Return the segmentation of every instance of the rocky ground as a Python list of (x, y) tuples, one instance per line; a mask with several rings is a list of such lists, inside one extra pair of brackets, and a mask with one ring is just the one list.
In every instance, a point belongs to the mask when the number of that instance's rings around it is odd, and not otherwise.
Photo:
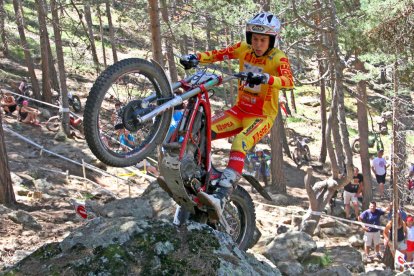
[[(95, 182), (84, 181), (82, 167), (51, 155), (21, 140), (6, 130), (5, 134), (6, 146), (18, 205), (11, 209), (0, 206), (0, 235), (0, 269), (13, 265), (44, 244), (63, 240), (76, 228), (88, 222), (77, 215), (71, 202), (89, 199), (104, 201), (106, 196), (117, 198), (137, 197), (141, 195), (151, 182), (151, 178), (147, 178), (141, 175), (134, 175), (123, 169), (107, 168), (95, 160), (82, 139), (69, 139), (65, 141), (58, 141), (54, 139), (55, 134), (47, 130), (44, 126), (36, 127), (17, 122), (16, 117), (5, 117), (2, 122), (5, 127), (26, 137), (47, 149), (79, 162), (84, 161), (105, 169), (113, 175), (118, 175), (119, 179), (86, 170), (86, 177)], [(310, 275), (324, 266), (337, 264), (346, 267), (355, 274), (374, 270), (383, 271), (386, 267), (377, 260), (364, 266), (361, 260), (362, 233), (360, 227), (354, 224), (344, 223), (328, 218), (323, 218), (313, 239), (318, 247), (312, 256), (320, 261), (325, 258), (326, 264), (320, 263), (315, 265), (311, 260), (306, 265), (297, 255), (295, 261), (288, 262), (284, 259), (274, 260), (285, 274), (293, 275), (304, 268)], [(287, 195), (272, 195), (273, 201), (269, 202), (256, 193), (251, 193), (256, 205), (257, 225), (263, 235), (251, 251), (254, 252), (263, 252), (265, 247), (279, 235), (295, 227), (308, 206), (307, 197), (303, 182), (305, 167), (297, 168), (291, 160), (286, 157), (285, 162), (288, 190)], [(215, 159), (219, 167), (225, 165), (229, 144), (225, 141), (216, 141), (213, 146)], [(334, 214), (343, 216), (342, 206), (339, 199)], [(321, 174), (315, 174), (316, 179), (323, 179), (328, 176)], [(247, 191), (252, 192), (251, 187), (242, 182)], [(317, 148), (311, 148), (311, 152), (318, 152)], [(385, 202), (379, 204), (384, 206)]]

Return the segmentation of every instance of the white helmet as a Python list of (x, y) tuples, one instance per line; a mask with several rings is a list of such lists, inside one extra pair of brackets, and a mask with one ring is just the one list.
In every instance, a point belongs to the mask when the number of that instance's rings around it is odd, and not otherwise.
[(246, 42), (251, 45), (252, 37), (252, 33), (255, 33), (269, 35), (270, 39), (269, 49), (270, 49), (276, 46), (278, 36), (280, 32), (281, 24), (277, 17), (271, 13), (265, 12), (260, 12), (247, 22), (246, 27)]

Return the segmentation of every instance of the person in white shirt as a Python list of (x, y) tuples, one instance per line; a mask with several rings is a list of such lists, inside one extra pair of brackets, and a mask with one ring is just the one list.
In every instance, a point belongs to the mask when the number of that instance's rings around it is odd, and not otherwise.
[(414, 248), (414, 230), (413, 221), (414, 221), (412, 216), (408, 216), (407, 219), (407, 242), (406, 240), (407, 246), (407, 252), (406, 250), (407, 256), (407, 262), (412, 262), (413, 258)]
[(377, 154), (377, 157), (372, 160), (372, 164), (371, 168), (373, 173), (375, 174), (377, 182), (379, 186), (379, 190), (380, 198), (383, 199), (384, 197), (384, 187), (386, 175), (386, 170), (388, 166), (386, 161), (383, 157), (384, 150), (380, 149)]

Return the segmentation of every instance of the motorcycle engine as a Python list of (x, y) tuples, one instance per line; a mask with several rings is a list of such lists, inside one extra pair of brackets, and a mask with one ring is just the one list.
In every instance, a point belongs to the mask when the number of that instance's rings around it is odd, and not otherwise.
[(199, 166), (197, 164), (194, 159), (196, 147), (193, 145), (187, 145), (187, 150), (181, 161), (180, 167), (180, 171), (182, 179), (185, 181), (189, 181), (193, 179), (194, 178), (200, 179), (201, 177), (201, 170)]

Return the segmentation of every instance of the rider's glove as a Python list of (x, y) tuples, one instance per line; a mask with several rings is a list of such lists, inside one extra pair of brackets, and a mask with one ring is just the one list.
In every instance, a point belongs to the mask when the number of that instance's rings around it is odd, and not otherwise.
[(193, 68), (197, 66), (199, 62), (196, 55), (192, 54), (188, 54), (190, 55), (185, 55), (180, 58), (180, 62), (184, 67), (185, 71), (186, 70)]
[(265, 73), (255, 73), (249, 72), (247, 76), (246, 83), (249, 84), (249, 87), (253, 87), (255, 85), (263, 84), (267, 84), (269, 80), (269, 74)]

